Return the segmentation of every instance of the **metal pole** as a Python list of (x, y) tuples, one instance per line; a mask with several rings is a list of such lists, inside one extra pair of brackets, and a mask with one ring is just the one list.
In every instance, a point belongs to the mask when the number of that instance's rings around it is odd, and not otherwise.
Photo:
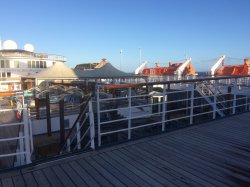
[(78, 121), (76, 125), (77, 135), (77, 148), (78, 150), (81, 149), (81, 145), (80, 141), (81, 135), (79, 124), (79, 123)]
[(29, 133), (28, 119), (27, 110), (28, 109), (23, 109), (23, 116), (24, 128), (25, 144), (26, 160), (26, 164), (27, 164), (31, 163), (31, 159), (30, 144), (30, 136), (31, 136), (33, 135)]
[(192, 85), (190, 103), (190, 125), (193, 124), (193, 114), (194, 100), (194, 95), (195, 83), (192, 84)]
[(61, 145), (63, 145), (65, 140), (65, 136), (64, 121), (64, 99), (62, 99), (59, 101), (60, 115), (60, 141)]
[(236, 110), (236, 94), (237, 84), (237, 80), (236, 77), (234, 83), (233, 96), (233, 114), (235, 114)]
[(162, 131), (165, 131), (165, 125), (166, 115), (165, 117), (166, 113), (166, 96), (167, 98), (166, 91), (166, 84), (164, 84), (163, 87), (163, 94), (162, 109)]
[(94, 149), (95, 149), (95, 141), (94, 143), (95, 133), (94, 118), (93, 111), (92, 102), (90, 99), (88, 106), (89, 104), (89, 114), (90, 130), (90, 134), (91, 148)]
[(100, 119), (100, 97), (99, 96), (100, 92), (99, 91), (100, 87), (98, 85), (97, 88), (97, 116), (98, 130), (98, 146), (101, 146), (101, 134)]
[(218, 84), (218, 80), (215, 80), (214, 87), (215, 91), (214, 92), (214, 96), (213, 100), (214, 98), (213, 109), (213, 119), (217, 118), (216, 117), (217, 105), (217, 100), (216, 102), (217, 98)]
[(131, 115), (132, 117), (131, 112), (132, 112), (131, 107), (132, 106), (131, 101), (131, 87), (129, 87), (128, 90), (128, 107), (129, 111), (128, 120), (128, 139), (131, 139)]

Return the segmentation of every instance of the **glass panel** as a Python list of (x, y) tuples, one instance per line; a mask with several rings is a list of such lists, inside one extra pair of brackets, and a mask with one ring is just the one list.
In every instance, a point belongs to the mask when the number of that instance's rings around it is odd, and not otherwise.
[(35, 61), (32, 61), (32, 68), (35, 68)]
[(10, 64), (9, 60), (6, 60), (5, 63), (5, 68), (10, 68)]
[(14, 66), (15, 68), (19, 68), (19, 61), (14, 61)]
[(28, 68), (29, 68), (33, 67), (31, 65), (31, 61), (28, 61)]
[(4, 60), (1, 60), (1, 68), (4, 68)]
[(36, 61), (36, 68), (39, 68), (39, 61)]

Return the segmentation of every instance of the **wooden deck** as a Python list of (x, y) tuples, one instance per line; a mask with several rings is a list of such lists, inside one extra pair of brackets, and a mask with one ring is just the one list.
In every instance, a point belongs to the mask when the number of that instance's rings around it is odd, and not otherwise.
[(168, 133), (146, 138), (91, 152), (81, 154), (51, 162), (37, 165), (0, 174), (1, 186), (79, 186), (250, 186), (250, 113), (245, 113), (240, 115), (235, 116)]

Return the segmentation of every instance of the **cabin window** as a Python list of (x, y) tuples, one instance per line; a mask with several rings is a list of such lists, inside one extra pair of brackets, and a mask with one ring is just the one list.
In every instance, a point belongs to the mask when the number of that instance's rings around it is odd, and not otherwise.
[(36, 61), (36, 68), (39, 68), (39, 61)]
[(9, 68), (10, 66), (9, 60), (1, 60), (1, 68)]
[(40, 68), (43, 68), (43, 61), (40, 61)]
[(28, 61), (28, 68), (29, 68), (33, 67), (31, 65), (31, 61)]
[(19, 68), (19, 64), (20, 66), (19, 62), (20, 61), (14, 61), (14, 68)]
[(32, 68), (35, 68), (35, 61), (32, 61)]
[(6, 60), (5, 63), (5, 68), (10, 68), (10, 64), (9, 60)]
[(45, 60), (44, 63), (44, 68), (47, 68), (47, 65)]
[(11, 77), (11, 72), (7, 72), (7, 77)]
[(4, 68), (4, 60), (1, 60), (1, 68)]

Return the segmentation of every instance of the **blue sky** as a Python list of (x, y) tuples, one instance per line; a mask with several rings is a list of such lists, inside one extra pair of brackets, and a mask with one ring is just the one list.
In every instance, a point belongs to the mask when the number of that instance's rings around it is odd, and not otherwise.
[[(1, 11), (0, 22), (0, 34), (3, 41), (9, 39), (16, 41), (19, 48), (23, 48), (24, 44), (29, 43), (33, 44), (36, 52), (55, 54), (66, 56), (68, 66), (73, 67), (80, 63), (98, 62), (103, 58), (105, 58), (116, 67), (128, 72), (132, 72), (139, 64), (140, 57), (139, 52), (140, 47), (142, 51), (142, 60), (149, 60), (149, 66), (153, 67), (155, 62), (159, 62), (164, 66), (170, 61), (183, 59), (187, 56), (192, 58), (192, 63), (198, 71), (206, 70), (212, 65), (205, 60), (210, 59), (214, 59), (224, 54), (231, 57), (242, 58), (249, 56), (250, 52), (250, 0), (74, 0), (70, 1), (66, 0), (9, 0), (0, 2)], [(120, 55), (121, 48), (123, 51), (123, 59), (121, 64)]]

